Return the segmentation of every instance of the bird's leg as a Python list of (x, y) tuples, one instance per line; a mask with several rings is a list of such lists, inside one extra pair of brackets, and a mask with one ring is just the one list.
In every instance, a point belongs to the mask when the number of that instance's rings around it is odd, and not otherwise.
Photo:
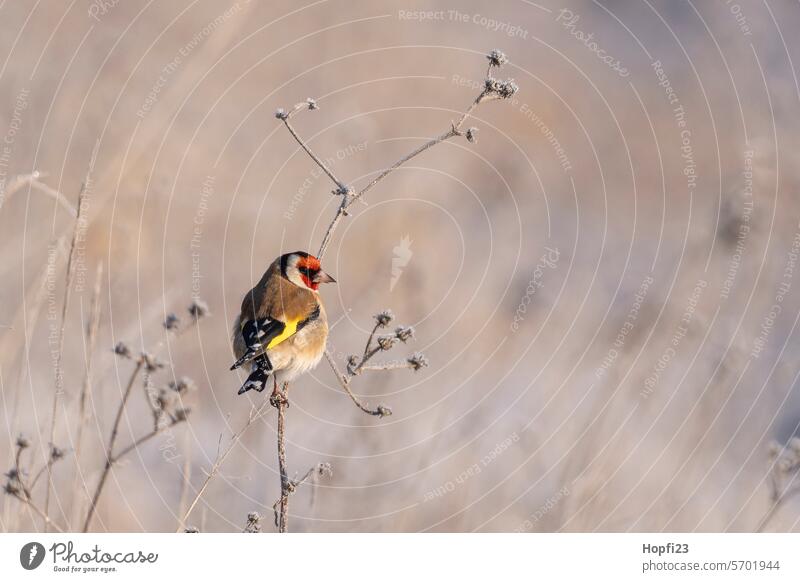
[(285, 393), (279, 389), (277, 379), (273, 373), (274, 388), (270, 398), (270, 402), (272, 406), (279, 409), (283, 406), (288, 407), (289, 403)]

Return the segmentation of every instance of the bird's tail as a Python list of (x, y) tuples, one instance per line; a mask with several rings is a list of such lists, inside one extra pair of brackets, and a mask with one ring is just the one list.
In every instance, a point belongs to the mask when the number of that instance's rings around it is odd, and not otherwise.
[(237, 395), (241, 395), (250, 390), (255, 390), (259, 392), (263, 391), (270, 376), (273, 372), (271, 364), (266, 356), (262, 355), (255, 359), (252, 372), (239, 390)]

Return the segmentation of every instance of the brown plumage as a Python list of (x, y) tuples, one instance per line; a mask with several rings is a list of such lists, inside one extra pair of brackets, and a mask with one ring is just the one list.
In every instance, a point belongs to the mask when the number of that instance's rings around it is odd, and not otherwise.
[(241, 311), (234, 324), (232, 341), (234, 353), (237, 360), (232, 369), (252, 362), (252, 372), (239, 393), (252, 389), (263, 390), (268, 376), (272, 373), (275, 382), (289, 381), (317, 365), (324, 352), (328, 333), (327, 317), (317, 290), (320, 283), (335, 281), (322, 271), (316, 258), (300, 251), (279, 256), (269, 267), (255, 287), (243, 297)]

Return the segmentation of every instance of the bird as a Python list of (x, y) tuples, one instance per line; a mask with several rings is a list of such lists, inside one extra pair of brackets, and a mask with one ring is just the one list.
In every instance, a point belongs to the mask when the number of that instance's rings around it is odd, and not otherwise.
[(233, 325), (232, 344), (236, 360), (229, 370), (234, 370), (249, 364), (251, 373), (238, 392), (239, 396), (250, 390), (263, 391), (271, 375), (274, 383), (273, 394), (277, 394), (278, 382), (287, 382), (312, 369), (318, 364), (324, 354), (328, 333), (327, 317), (319, 292), (320, 284), (337, 282), (322, 269), (319, 259), (303, 250), (281, 255), (271, 263), (257, 284), (242, 299), (241, 310)]

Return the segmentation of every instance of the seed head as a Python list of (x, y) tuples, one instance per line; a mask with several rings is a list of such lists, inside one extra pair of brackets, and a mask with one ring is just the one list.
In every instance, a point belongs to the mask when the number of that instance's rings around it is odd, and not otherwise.
[(397, 336), (384, 335), (386, 336), (379, 336), (377, 339), (377, 343), (381, 350), (387, 351), (391, 349), (395, 344), (397, 340)]
[(193, 381), (189, 378), (184, 376), (176, 381), (169, 381), (169, 388), (174, 391), (182, 395), (195, 390), (196, 386)]
[(404, 343), (413, 338), (415, 334), (415, 329), (411, 326), (401, 326), (395, 329), (395, 334), (397, 339)]
[(308, 109), (309, 110), (316, 110), (318, 109), (318, 105), (315, 99), (309, 97), (306, 101)]
[(491, 67), (500, 67), (508, 62), (506, 55), (502, 52), (494, 48), (490, 53), (485, 56), (489, 61)]
[(288, 118), (288, 115), (286, 111), (282, 108), (278, 108), (275, 112), (275, 117), (279, 119), (284, 120)]
[(173, 331), (178, 329), (180, 320), (176, 314), (170, 312), (167, 316), (163, 324), (164, 328), (168, 330)]
[(417, 352), (407, 359), (407, 361), (413, 371), (417, 371), (424, 367), (428, 367), (429, 363), (426, 357), (421, 352)]
[(247, 517), (247, 522), (243, 533), (260, 533), (261, 529), (261, 523), (260, 525), (261, 515), (257, 512), (250, 512)]
[(469, 127), (471, 128), (468, 128), (465, 135), (466, 135), (466, 139), (471, 143), (476, 143), (477, 141), (477, 136), (478, 128), (474, 127)]
[(16, 442), (16, 446), (20, 449), (24, 449), (30, 447), (31, 443), (29, 439), (23, 435), (21, 434), (17, 437)]
[(374, 318), (380, 328), (386, 327), (393, 321), (395, 316), (391, 310), (387, 309), (380, 312), (374, 316)]
[(113, 350), (116, 355), (125, 358), (131, 358), (131, 352), (128, 346), (124, 342), (120, 341), (115, 346)]
[(194, 299), (188, 308), (189, 313), (195, 321), (207, 316), (211, 313), (208, 306), (205, 302), (198, 298)]

